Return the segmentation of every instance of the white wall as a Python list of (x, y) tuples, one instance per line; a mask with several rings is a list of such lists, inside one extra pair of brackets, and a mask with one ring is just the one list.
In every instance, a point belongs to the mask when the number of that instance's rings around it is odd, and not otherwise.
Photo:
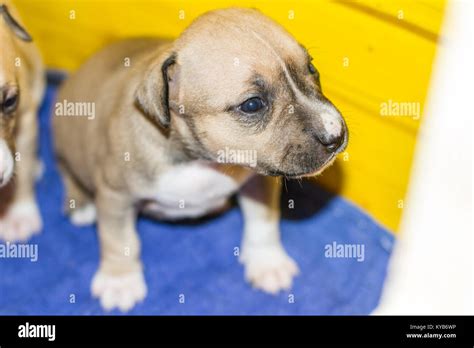
[(473, 164), (474, 72), (474, 1), (450, 0), (448, 4), (448, 11), (436, 62), (427, 109), (420, 133), (411, 182), (401, 226), (401, 234), (392, 257), (388, 277), (380, 305), (373, 314), (474, 314), (473, 300), (474, 296), (474, 272), (473, 207), (472, 203), (473, 193)]

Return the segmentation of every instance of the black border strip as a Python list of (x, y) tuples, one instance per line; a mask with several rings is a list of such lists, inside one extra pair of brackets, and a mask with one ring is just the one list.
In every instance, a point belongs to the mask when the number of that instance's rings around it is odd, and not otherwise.
[[(193, 344), (226, 344), (230, 343), (251, 344), (285, 344), (292, 345), (305, 343), (337, 345), (378, 344), (425, 346), (445, 345), (450, 347), (459, 346), (474, 347), (474, 317), (402, 316), (393, 317), (383, 316), (347, 316), (343, 317), (329, 316), (234, 316), (202, 316), (71, 316), (67, 317), (53, 316), (0, 316), (0, 347), (6, 348), (18, 345), (23, 347), (31, 345), (36, 347), (40, 344), (49, 346), (71, 344), (129, 345), (134, 347), (152, 343)], [(38, 325), (55, 325), (55, 340), (51, 342), (44, 338), (18, 338), (19, 326), (28, 323)], [(424, 326), (432, 325), (431, 329), (425, 329), (420, 333), (455, 334), (457, 338), (407, 338), (407, 334), (421, 332), (417, 329), (410, 328), (411, 325)], [(437, 325), (456, 325), (447, 329)]]

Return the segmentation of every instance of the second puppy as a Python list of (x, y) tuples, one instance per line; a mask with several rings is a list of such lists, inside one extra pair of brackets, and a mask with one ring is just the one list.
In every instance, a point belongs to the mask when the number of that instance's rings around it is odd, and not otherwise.
[(37, 165), (38, 109), (42, 100), (45, 84), (43, 67), (40, 55), (30, 36), (19, 22), (19, 17), (16, 10), (9, 1), (1, 1), (0, 6), (0, 238), (9, 241), (25, 241), (34, 234), (39, 233), (42, 228), (42, 222), (34, 195), (34, 182)]

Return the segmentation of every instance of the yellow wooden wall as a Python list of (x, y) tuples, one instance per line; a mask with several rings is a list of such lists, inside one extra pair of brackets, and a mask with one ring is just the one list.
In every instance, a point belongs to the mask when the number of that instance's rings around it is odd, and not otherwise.
[(327, 95), (340, 109), (346, 117), (350, 131), (350, 145), (346, 154), (317, 180), (333, 190), (337, 191), (361, 207), (390, 229), (396, 232), (402, 211), (401, 204), (406, 192), (419, 121), (409, 117), (383, 117), (380, 112), (381, 104), (390, 100), (397, 102), (419, 102), (423, 111), (445, 5), (445, 0), (391, 0), (337, 1), (315, 0), (177, 0), (15, 0), (24, 21), (43, 53), (47, 65), (51, 68), (74, 69), (96, 50), (112, 40), (122, 37), (148, 35), (175, 37), (198, 15), (208, 10), (236, 5), (256, 7), (282, 24), (301, 42), (308, 47), (322, 76), (322, 85)]

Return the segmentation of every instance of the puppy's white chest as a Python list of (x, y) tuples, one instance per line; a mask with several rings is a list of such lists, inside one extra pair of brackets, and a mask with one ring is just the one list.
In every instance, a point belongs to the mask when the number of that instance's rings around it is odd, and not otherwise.
[(237, 191), (241, 184), (230, 176), (226, 175), (211, 167), (200, 163), (193, 163), (174, 167), (162, 174), (153, 185), (149, 199), (152, 200), (145, 207), (146, 211), (171, 219), (199, 217), (218, 209), (226, 203), (229, 197)]

